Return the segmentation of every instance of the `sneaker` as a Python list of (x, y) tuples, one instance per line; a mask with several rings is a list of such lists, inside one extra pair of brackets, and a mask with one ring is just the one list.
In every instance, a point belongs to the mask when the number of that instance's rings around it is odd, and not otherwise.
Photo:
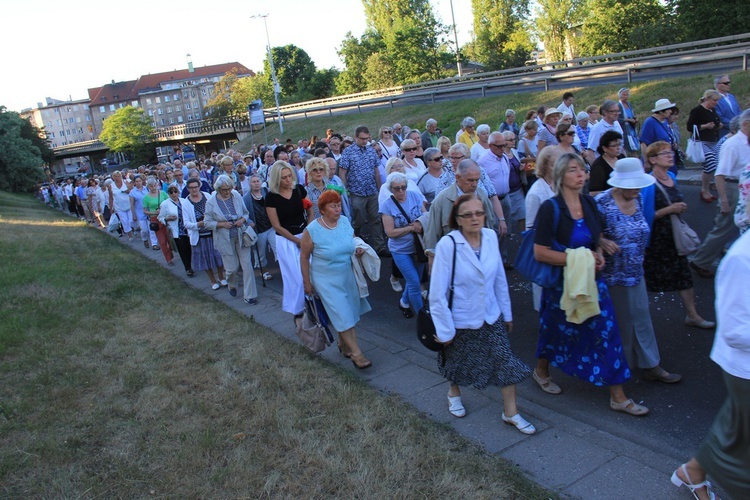
[(267, 272), (266, 272), (264, 273), (263, 274), (263, 279), (267, 281), (269, 281), (273, 279), (273, 275), (271, 273)]
[(235, 297), (236, 297), (237, 293), (237, 289), (235, 288), (231, 288), (231, 287), (228, 289), (230, 296)]
[(244, 299), (244, 302), (250, 305), (256, 305), (258, 302), (259, 301), (255, 298), (252, 298), (248, 299)]
[(449, 412), (454, 416), (460, 418), (465, 416), (466, 412), (461, 400), (461, 396), (452, 397), (448, 395), (449, 407)]
[(221, 281), (220, 279), (220, 285), (226, 287), (228, 286), (228, 283), (226, 279), (222, 279)]
[(536, 433), (536, 428), (532, 424), (527, 421), (518, 413), (512, 417), (506, 417), (503, 411), (502, 416), (502, 420), (507, 424), (515, 426), (521, 433), (529, 435)]
[(129, 242), (133, 242), (135, 240), (131, 237), (129, 237), (128, 240)]
[(400, 293), (403, 292), (403, 287), (398, 279), (391, 275), (390, 278), (390, 283), (394, 292)]
[(218, 290), (222, 287), (221, 286), (218, 282), (216, 283), (214, 283), (211, 288), (214, 290)]

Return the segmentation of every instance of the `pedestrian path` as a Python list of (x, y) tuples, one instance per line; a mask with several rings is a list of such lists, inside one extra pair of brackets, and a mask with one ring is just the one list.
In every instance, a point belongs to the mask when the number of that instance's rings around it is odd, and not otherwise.
[[(675, 488), (669, 481), (670, 475), (678, 465), (689, 458), (659, 447), (658, 443), (650, 447), (605, 431), (580, 419), (572, 418), (523, 398), (524, 394), (539, 390), (530, 379), (519, 385), (518, 403), (525, 417), (537, 427), (537, 434), (525, 436), (501, 420), (502, 404), (499, 391), (462, 388), (462, 398), (467, 410), (467, 416), (458, 420), (447, 411), (447, 385), (445, 379), (439, 375), (434, 353), (426, 350), (409, 334), (409, 341), (400, 342), (384, 335), (374, 315), (364, 315), (357, 329), (360, 346), (373, 366), (367, 370), (359, 371), (332, 346), (321, 354), (323, 358), (351, 372), (382, 392), (398, 395), (428, 418), (449, 425), (458, 433), (481, 446), (485, 451), (508, 460), (533, 481), (555, 492), (563, 498), (604, 499), (610, 500), (643, 498), (667, 500), (692, 498), (685, 488)], [(144, 249), (138, 240), (132, 243), (123, 238), (123, 243), (161, 265), (191, 286), (247, 316), (253, 321), (269, 328), (279, 335), (297, 343), (291, 315), (281, 311), (281, 294), (270, 287), (263, 288), (259, 285), (259, 304), (252, 306), (245, 304), (241, 297), (231, 297), (225, 287), (215, 292), (203, 272), (188, 279), (181, 266), (167, 267), (160, 252)]]

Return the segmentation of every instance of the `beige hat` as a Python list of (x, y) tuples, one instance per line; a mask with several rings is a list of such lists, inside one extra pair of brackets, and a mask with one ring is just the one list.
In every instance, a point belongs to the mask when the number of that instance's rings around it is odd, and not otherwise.
[(671, 103), (669, 99), (660, 99), (655, 102), (655, 106), (651, 113), (654, 113), (677, 107), (675, 103)]

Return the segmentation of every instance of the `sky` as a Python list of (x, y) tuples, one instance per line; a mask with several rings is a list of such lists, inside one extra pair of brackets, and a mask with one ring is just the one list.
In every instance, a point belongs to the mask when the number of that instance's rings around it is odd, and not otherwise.
[[(319, 68), (343, 67), (336, 51), (348, 30), (358, 37), (365, 29), (364, 11), (360, 0), (284, 0), (280, 1), (240, 0), (181, 1), (165, 0), (130, 0), (126, 2), (79, 0), (20, 0), (2, 3), (3, 28), (0, 33), (5, 78), (0, 78), (0, 104), (13, 111), (35, 107), (47, 97), (63, 100), (88, 98), (87, 89), (115, 81), (136, 80), (140, 75), (186, 68), (186, 55), (190, 54), (195, 67), (236, 61), (257, 72), (261, 70), (267, 43), (263, 20), (250, 17), (267, 14), (268, 35), (272, 46), (295, 45), (305, 50)], [(472, 27), (471, 0), (453, 0), (459, 44), (470, 41)], [(451, 25), (450, 0), (430, 0), (437, 15), (444, 24)]]

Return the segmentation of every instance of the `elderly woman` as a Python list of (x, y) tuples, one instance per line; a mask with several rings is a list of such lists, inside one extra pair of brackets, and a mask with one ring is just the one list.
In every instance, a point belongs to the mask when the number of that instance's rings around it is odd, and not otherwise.
[(700, 196), (702, 201), (710, 203), (718, 198), (709, 191), (710, 182), (718, 165), (718, 157), (716, 153), (716, 144), (719, 138), (719, 129), (723, 126), (715, 109), (722, 96), (715, 90), (706, 90), (698, 105), (690, 111), (687, 123), (688, 134), (692, 135), (695, 127), (701, 140), (705, 159), (703, 163), (703, 170), (701, 182), (701, 191)]
[(591, 164), (589, 183), (589, 192), (593, 196), (609, 188), (607, 181), (617, 160), (625, 156), (621, 154), (622, 144), (622, 134), (613, 130), (609, 130), (601, 136), (597, 150), (599, 157)]
[(167, 226), (168, 231), (176, 246), (188, 278), (195, 274), (192, 265), (191, 244), (187, 229), (184, 223), (183, 214), (186, 204), (190, 204), (184, 199), (180, 198), (180, 190), (177, 184), (168, 187), (167, 193), (169, 198), (160, 204), (159, 214), (158, 218), (161, 223)]
[(569, 123), (562, 122), (558, 124), (555, 134), (556, 139), (558, 143), (556, 147), (562, 151), (562, 153), (575, 154), (580, 154), (580, 150), (573, 144), (576, 136), (576, 132), (573, 126)]
[(646, 157), (656, 181), (652, 199), (653, 206), (643, 208), (653, 213), (653, 222), (650, 245), (646, 250), (644, 265), (646, 286), (650, 292), (669, 292), (678, 291), (686, 310), (685, 325), (705, 329), (715, 328), (715, 323), (702, 318), (697, 311), (695, 303), (694, 286), (687, 256), (678, 256), (674, 241), (670, 214), (681, 214), (687, 211), (688, 207), (674, 177), (669, 174), (669, 169), (673, 164), (673, 153), (670, 143), (658, 140), (647, 148)]
[(651, 318), (646, 287), (643, 277), (644, 252), (649, 239), (650, 227), (644, 215), (640, 190), (654, 184), (654, 178), (644, 172), (641, 160), (633, 158), (625, 158), (617, 161), (608, 183), (612, 188), (595, 196), (603, 220), (602, 247), (607, 255), (603, 275), (611, 296), (626, 358), (631, 369), (637, 367), (644, 370), (644, 379), (672, 383), (680, 382), (682, 376), (668, 372), (661, 367), (659, 351)]
[(674, 145), (675, 148), (679, 145), (676, 142), (670, 126), (668, 120), (676, 106), (667, 99), (658, 99), (655, 103), (652, 113), (644, 122), (641, 129), (640, 141), (641, 153), (645, 157), (648, 146), (657, 141), (664, 141)]
[(129, 193), (133, 187), (129, 180), (123, 180), (123, 174), (119, 171), (114, 171), (111, 176), (112, 183), (108, 185), (109, 209), (116, 214), (122, 226), (123, 233), (127, 235), (130, 242), (133, 242), (132, 228), (131, 224), (133, 217), (131, 209)]
[(627, 156), (632, 157), (636, 157), (640, 156), (641, 149), (639, 143), (637, 128), (638, 124), (638, 119), (632, 104), (629, 100), (630, 96), (630, 91), (626, 88), (621, 88), (618, 92), (619, 99), (618, 104), (620, 112), (618, 121), (623, 132), (623, 138), (624, 146)]
[[(258, 237), (257, 245), (259, 261), (254, 262), (254, 267), (260, 267), (267, 266), (267, 253), (269, 249), (275, 254), (275, 250), (276, 246), (275, 241), (276, 236), (265, 208), (265, 199), (268, 192), (267, 188), (262, 187), (261, 181), (257, 174), (250, 175), (250, 189), (243, 199), (251, 219), (254, 223), (254, 229)], [(273, 277), (270, 272), (264, 272), (263, 279), (270, 281)]]
[(517, 122), (516, 121), (516, 112), (512, 109), (507, 109), (505, 112), (505, 119), (499, 126), (499, 131), (503, 132), (508, 131), (513, 132), (516, 136), (520, 134), (520, 130)]
[(414, 240), (415, 236), (423, 233), (422, 225), (418, 219), (424, 210), (424, 199), (421, 193), (417, 194), (407, 190), (407, 176), (396, 171), (388, 175), (386, 182), (387, 189), (392, 193), (390, 197), (381, 203), (379, 210), (382, 216), (382, 220), (385, 233), (388, 237), (388, 247), (396, 264), (406, 280), (406, 285), (399, 303), (399, 308), (406, 319), (414, 316), (410, 306), (419, 311), (423, 306), (420, 284), (424, 263), (417, 261)]
[(233, 188), (242, 194), (242, 188), (240, 184), (239, 176), (234, 170), (234, 161), (231, 156), (225, 156), (218, 161), (219, 171), (218, 173), (221, 175), (227, 175), (232, 180), (233, 184)]
[[(611, 299), (605, 282), (600, 278), (594, 281), (598, 295), (598, 308), (572, 321), (571, 313), (562, 307), (563, 285), (543, 289), (540, 316), (540, 330), (537, 351), (537, 365), (532, 376), (542, 390), (550, 394), (561, 394), (561, 388), (550, 379), (549, 366), (555, 366), (568, 375), (578, 377), (597, 386), (609, 386), (610, 400), (609, 405), (612, 410), (639, 416), (647, 414), (649, 410), (626, 396), (622, 384), (632, 377), (623, 352), (618, 326), (612, 319), (614, 314)], [(554, 163), (553, 176), (556, 196), (542, 204), (537, 215), (534, 253), (536, 260), (554, 266), (568, 266), (568, 251), (559, 251), (557, 244), (576, 252), (580, 258), (575, 261), (582, 266), (590, 265), (584, 259), (587, 252), (591, 252), (590, 264), (594, 269), (581, 269), (582, 272), (602, 271), (605, 264), (600, 245), (602, 222), (595, 201), (582, 193), (586, 177), (586, 166), (579, 155), (564, 154)]]
[(212, 231), (215, 247), (221, 255), (226, 271), (229, 294), (234, 298), (237, 294), (237, 275), (241, 265), (243, 276), (243, 295), (245, 303), (252, 305), (257, 304), (258, 293), (251, 258), (251, 247), (243, 244), (243, 233), (249, 221), (249, 214), (243, 202), (242, 197), (234, 188), (234, 181), (229, 176), (221, 174), (214, 183), (214, 194), (208, 199), (204, 216), (204, 226)]
[(148, 189), (144, 184), (142, 175), (135, 176), (134, 185), (129, 194), (131, 206), (131, 213), (133, 214), (134, 222), (138, 223), (140, 227), (140, 234), (145, 248), (149, 249), (149, 242), (155, 250), (158, 243), (155, 232), (149, 230), (149, 217), (143, 211), (143, 197), (148, 193)]
[(168, 199), (168, 195), (163, 191), (159, 189), (158, 179), (152, 177), (147, 178), (146, 186), (149, 192), (142, 198), (143, 212), (149, 219), (150, 226), (155, 233), (159, 245), (154, 247), (154, 250), (161, 250), (169, 266), (173, 266), (173, 252), (169, 241), (169, 237), (167, 229), (163, 222), (159, 221), (160, 207), (162, 202)]
[(469, 150), (478, 142), (478, 137), (474, 130), (476, 124), (476, 120), (472, 117), (467, 117), (462, 120), (461, 125), (462, 131), (457, 138), (457, 142), (460, 143), (465, 144)]
[(550, 108), (545, 112), (543, 124), (538, 133), (538, 138), (537, 147), (540, 152), (545, 146), (553, 146), (558, 144), (558, 141), (556, 137), (556, 129), (559, 121), (562, 116), (562, 112), (561, 112), (555, 108)]
[(590, 105), (586, 107), (585, 111), (589, 117), (589, 128), (591, 128), (598, 123), (601, 117), (599, 110), (599, 106), (595, 105)]
[(327, 189), (327, 181), (329, 177), (329, 170), (328, 163), (323, 159), (315, 157), (307, 161), (305, 167), (307, 174), (308, 181), (307, 188), (307, 197), (313, 205), (314, 218), (321, 217), (317, 207), (317, 200)]
[(434, 200), (437, 188), (441, 176), (445, 170), (443, 166), (444, 157), (440, 152), (438, 148), (428, 148), (424, 153), (424, 160), (427, 166), (427, 171), (418, 180), (416, 184), (420, 191), (424, 196), (427, 202), (429, 211), (429, 205)]
[(473, 194), (465, 194), (457, 199), (451, 211), (449, 222), (452, 231), (440, 240), (436, 246), (429, 297), (431, 314), (435, 324), (437, 340), (446, 346), (438, 355), (439, 371), (450, 383), (448, 394), (449, 412), (456, 417), (463, 417), (467, 413), (461, 399), (460, 385), (472, 385), (480, 390), (491, 385), (500, 386), (503, 399), (502, 420), (525, 434), (534, 434), (536, 428), (521, 416), (517, 409), (516, 385), (529, 376), (531, 369), (512, 353), (508, 336), (512, 329), (511, 303), (503, 263), (500, 255), (497, 236), (492, 230), (484, 228), (486, 214), (483, 203)]
[[(94, 178), (89, 179), (85, 190), (87, 206), (91, 218), (91, 222), (96, 222), (101, 227), (103, 227), (103, 223), (101, 216), (102, 209), (99, 205), (99, 200), (97, 182)], [(46, 189), (45, 192), (49, 192)]]
[[(191, 247), (191, 264), (190, 268), (194, 271), (205, 271), (209, 277), (213, 290), (218, 290), (222, 285), (227, 286), (223, 264), (220, 253), (214, 247), (212, 231), (205, 227), (204, 216), (206, 207), (207, 197), (201, 189), (201, 179), (193, 178), (187, 180), (188, 196), (184, 199), (187, 203), (183, 205), (182, 217), (183, 223), (187, 230)], [(218, 272), (214, 275), (215, 267)]]
[(304, 310), (304, 290), (300, 264), (300, 248), (302, 233), (309, 221), (315, 220), (312, 205), (307, 198), (307, 190), (295, 182), (296, 176), (293, 167), (283, 161), (278, 161), (270, 171), (269, 186), (270, 191), (267, 195), (265, 204), (268, 217), (276, 233), (276, 253), (282, 274), (283, 290), (282, 310), (294, 315), (295, 325), (301, 320)]
[(470, 155), (471, 159), (475, 161), (489, 150), (489, 143), (488, 141), (491, 130), (488, 124), (480, 124), (476, 129), (478, 140), (478, 142), (473, 145), (470, 150)]
[(406, 139), (410, 139), (414, 141), (417, 147), (415, 157), (421, 160), (424, 151), (421, 144), (421, 135), (418, 129), (411, 129), (407, 134)]
[(361, 315), (372, 310), (366, 299), (360, 297), (352, 266), (352, 255), (361, 256), (363, 249), (355, 249), (353, 228), (346, 217), (341, 217), (342, 204), (340, 195), (336, 191), (330, 190), (321, 194), (317, 201), (318, 211), (321, 215), (309, 224), (302, 233), (300, 252), (300, 264), (305, 294), (312, 295), (315, 291), (319, 295), (334, 329), (339, 332), (338, 348), (344, 356), (350, 358), (356, 368), (364, 370), (373, 364), (364, 356), (358, 344), (355, 329)]
[(405, 139), (401, 144), (400, 148), (403, 154), (403, 161), (406, 174), (408, 178), (416, 183), (419, 177), (427, 170), (422, 160), (416, 157), (418, 146), (414, 140), (410, 139)]

